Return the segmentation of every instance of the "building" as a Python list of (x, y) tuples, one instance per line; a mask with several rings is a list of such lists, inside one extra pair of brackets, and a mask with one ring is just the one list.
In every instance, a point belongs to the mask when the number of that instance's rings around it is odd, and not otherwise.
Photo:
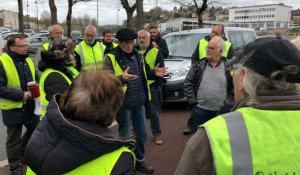
[[(198, 25), (198, 18), (177, 18), (165, 22), (165, 30), (171, 32), (186, 30), (195, 29), (199, 28)], [(224, 22), (216, 21), (205, 19), (203, 19), (203, 28), (208, 28), (216, 24), (222, 24), (226, 25)], [(161, 26), (161, 32), (164, 32), (163, 28)]]
[(282, 3), (278, 3), (280, 4), (259, 5), (240, 7), (234, 7), (229, 9), (229, 18), (228, 25), (230, 26), (237, 27), (258, 28), (269, 28), (273, 29), (280, 28), (289, 28), (290, 19), (291, 13), (291, 6), (287, 6)]
[(13, 29), (18, 29), (19, 27), (18, 17), (18, 13), (13, 11), (5, 10), (1, 10), (0, 13), (0, 27), (5, 27)]

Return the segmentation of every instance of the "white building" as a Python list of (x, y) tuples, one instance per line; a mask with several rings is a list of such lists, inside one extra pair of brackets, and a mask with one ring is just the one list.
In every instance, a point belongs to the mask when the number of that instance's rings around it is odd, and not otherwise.
[[(195, 29), (199, 28), (198, 25), (198, 18), (177, 18), (175, 19), (171, 19), (173, 20), (166, 21), (165, 26), (166, 24), (165, 28), (166, 30), (171, 32), (178, 31), (193, 29)], [(218, 21), (208, 20), (203, 20), (203, 28), (208, 28), (216, 24), (222, 24), (226, 25), (226, 23)], [(164, 31), (162, 28), (162, 32)]]
[(194, 29), (198, 28), (198, 19), (196, 18), (175, 18), (177, 19), (173, 19), (166, 22), (166, 30), (174, 32), (172, 31), (180, 31), (190, 29)]
[(19, 26), (18, 17), (18, 13), (16, 12), (11, 11), (7, 10), (1, 10), (0, 13), (0, 18), (4, 19), (3, 20), (3, 27), (6, 27), (14, 29), (18, 29), (19, 28), (18, 24)]
[(229, 26), (241, 27), (256, 28), (288, 28), (289, 26), (291, 11), (292, 6), (287, 6), (282, 3), (278, 3), (280, 4), (259, 5), (240, 7), (229, 8)]

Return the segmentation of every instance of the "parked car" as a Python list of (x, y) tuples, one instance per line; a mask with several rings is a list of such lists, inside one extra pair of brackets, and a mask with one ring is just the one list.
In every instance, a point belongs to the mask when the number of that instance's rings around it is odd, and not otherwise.
[(0, 36), (0, 56), (5, 50), (4, 45), (4, 41), (1, 35)]
[[(200, 39), (202, 39), (206, 36), (209, 35), (212, 29), (210, 28), (205, 28), (201, 29), (197, 29), (185, 31), (171, 33), (164, 36), (165, 41), (166, 40), (169, 50), (169, 57), (165, 61), (165, 66), (168, 67), (168, 72), (164, 77), (166, 81), (163, 86), (164, 94), (164, 100), (167, 102), (171, 102), (186, 101), (183, 89), (184, 84), (184, 80), (188, 72), (191, 65), (191, 58), (194, 51)], [(240, 50), (244, 48), (246, 44), (250, 43), (256, 39), (256, 34), (254, 29), (247, 28), (229, 27), (225, 27), (225, 34), (226, 38), (230, 41), (234, 50), (237, 55)]]
[(81, 32), (79, 31), (72, 31), (71, 34), (72, 39), (75, 40), (78, 38), (82, 38)]
[(28, 45), (28, 52), (31, 53), (36, 53), (43, 43), (47, 38), (45, 37), (28, 37), (30, 38), (26, 38), (26, 41)]
[(27, 35), (31, 36), (35, 34), (35, 31), (32, 29), (24, 29), (24, 33), (29, 34)]

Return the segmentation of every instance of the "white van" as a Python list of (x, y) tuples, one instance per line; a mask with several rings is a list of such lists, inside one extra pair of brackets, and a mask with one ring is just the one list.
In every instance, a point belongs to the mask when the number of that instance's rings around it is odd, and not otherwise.
[[(201, 29), (197, 29), (185, 31), (171, 33), (164, 36), (168, 46), (169, 52), (169, 58), (165, 59), (165, 66), (168, 67), (168, 71), (165, 77), (166, 82), (163, 87), (164, 95), (164, 99), (166, 102), (181, 101), (186, 101), (185, 96), (183, 92), (183, 86), (184, 80), (189, 69), (191, 65), (191, 58), (194, 51), (200, 39), (202, 39), (206, 36), (209, 35), (212, 29), (210, 28), (205, 28)], [(245, 46), (245, 45), (255, 40), (256, 38), (256, 34), (254, 29), (249, 28), (229, 27), (225, 27), (224, 32), (226, 38), (230, 41), (235, 52), (237, 55)]]

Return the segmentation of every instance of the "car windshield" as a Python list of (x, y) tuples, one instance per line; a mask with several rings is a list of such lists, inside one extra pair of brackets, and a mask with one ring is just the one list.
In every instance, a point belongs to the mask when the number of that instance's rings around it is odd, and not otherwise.
[(196, 33), (193, 33), (189, 34), (171, 35), (165, 37), (164, 39), (166, 40), (168, 47), (170, 55), (170, 56), (174, 57), (191, 57), (200, 39), (204, 38), (207, 35), (209, 35), (209, 33), (200, 33), (202, 34)]

